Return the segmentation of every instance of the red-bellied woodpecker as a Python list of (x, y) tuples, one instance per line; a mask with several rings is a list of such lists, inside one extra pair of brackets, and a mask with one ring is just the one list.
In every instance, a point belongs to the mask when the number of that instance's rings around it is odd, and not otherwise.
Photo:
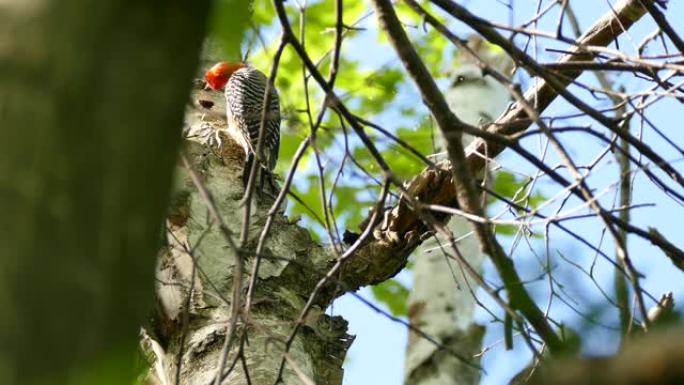
[[(246, 184), (252, 162), (255, 158), (262, 116), (264, 109), (264, 100), (268, 79), (263, 73), (250, 65), (242, 63), (234, 63), (220, 62), (208, 70), (205, 74), (205, 79), (210, 88), (217, 90), (225, 87), (226, 108), (228, 128), (243, 147), (247, 156), (245, 171), (245, 182)], [(278, 94), (275, 88), (271, 87), (269, 101), (266, 111), (262, 143), (262, 150), (259, 157), (261, 166), (269, 172), (273, 170), (277, 161), (280, 138), (280, 110)], [(263, 184), (263, 172), (262, 176), (261, 184)]]

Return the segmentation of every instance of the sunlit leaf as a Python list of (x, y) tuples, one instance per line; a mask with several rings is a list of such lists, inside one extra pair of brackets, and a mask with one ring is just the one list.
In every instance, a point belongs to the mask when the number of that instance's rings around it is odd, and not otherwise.
[(248, 24), (249, 16), (248, 2), (239, 0), (218, 0), (213, 2), (214, 8), (211, 13), (210, 28), (210, 33), (217, 41), (223, 56), (230, 58), (237, 59), (242, 58), (240, 47), (243, 38), (243, 34)]
[(387, 306), (392, 315), (397, 316), (407, 316), (407, 307), (406, 305), (409, 291), (405, 286), (395, 279), (390, 279), (377, 285), (370, 287), (375, 299)]

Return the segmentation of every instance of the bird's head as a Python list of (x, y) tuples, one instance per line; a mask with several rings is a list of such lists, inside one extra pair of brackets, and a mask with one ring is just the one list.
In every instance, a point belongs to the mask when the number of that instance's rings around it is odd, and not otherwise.
[(247, 66), (246, 64), (238, 62), (219, 62), (206, 71), (205, 75), (205, 79), (210, 88), (214, 90), (220, 90), (228, 81), (230, 77), (233, 73), (239, 69)]

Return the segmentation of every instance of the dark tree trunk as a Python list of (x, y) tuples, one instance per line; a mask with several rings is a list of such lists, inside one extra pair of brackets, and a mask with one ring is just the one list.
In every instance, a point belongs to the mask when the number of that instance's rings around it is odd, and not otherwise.
[(113, 384), (130, 381), (135, 363), (135, 349), (138, 330), (151, 306), (154, 257), (159, 246), (162, 219), (167, 205), (185, 102), (203, 38), (209, 5), (208, 1), (177, 2), (93, 0), (47, 1), (4, 0), (0, 6), (0, 207), (2, 218), (0, 233), (0, 384), (58, 383), (83, 381), (103, 373)]

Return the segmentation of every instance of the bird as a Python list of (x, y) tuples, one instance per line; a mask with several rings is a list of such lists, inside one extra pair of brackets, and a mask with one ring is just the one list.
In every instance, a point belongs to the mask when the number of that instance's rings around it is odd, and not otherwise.
[(259, 171), (260, 188), (263, 189), (264, 179), (268, 176), (273, 186), (273, 171), (277, 163), (280, 140), (280, 128), (281, 120), (279, 99), (277, 90), (271, 85), (268, 103), (266, 108), (261, 152), (257, 157), (257, 147), (262, 117), (264, 110), (264, 97), (269, 80), (265, 74), (249, 64), (242, 62), (219, 62), (207, 70), (204, 77), (209, 88), (216, 91), (223, 89), (226, 102), (226, 115), (229, 134), (240, 143), (246, 153), (246, 158), (243, 176), (243, 182), (247, 185), (252, 164), (257, 159), (259, 163)]

